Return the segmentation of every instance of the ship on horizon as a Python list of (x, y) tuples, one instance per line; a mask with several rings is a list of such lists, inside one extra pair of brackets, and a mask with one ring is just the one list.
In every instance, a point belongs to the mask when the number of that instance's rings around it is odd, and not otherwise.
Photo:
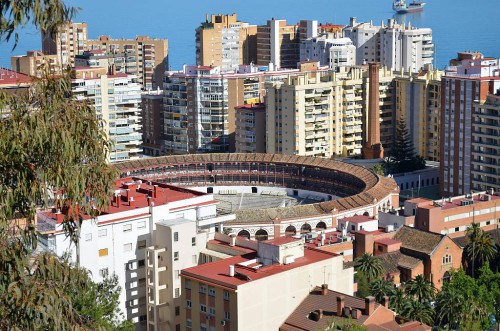
[(397, 13), (403, 14), (405, 13), (422, 11), (425, 4), (425, 2), (413, 0), (414, 1), (408, 4), (407, 4), (405, 0), (398, 0), (393, 2), (393, 10)]

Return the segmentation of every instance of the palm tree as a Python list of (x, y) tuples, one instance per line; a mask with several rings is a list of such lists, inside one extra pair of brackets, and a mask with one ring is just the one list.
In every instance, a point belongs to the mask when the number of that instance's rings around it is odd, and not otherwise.
[(422, 302), (418, 300), (413, 299), (409, 299), (406, 303), (401, 315), (406, 318), (410, 320), (418, 321), (425, 324), (429, 325), (433, 325), (433, 316), (434, 312), (431, 306), (427, 303)]
[(369, 286), (370, 290), (370, 294), (375, 297), (375, 298), (378, 303), (382, 303), (383, 297), (386, 296), (392, 297), (395, 293), (395, 287), (393, 283), (385, 279), (381, 278), (372, 281)]
[[(496, 245), (493, 239), (481, 229), (479, 223), (473, 223), (466, 229), (466, 235), (468, 243), (464, 249), (464, 253), (466, 262), (471, 265), (471, 269), (473, 277), (476, 268), (480, 268), (483, 264), (495, 258), (497, 251)], [(477, 262), (477, 265), (474, 264)]]
[(441, 326), (445, 326), (447, 325), (451, 328), (455, 328), (461, 319), (462, 314), (465, 310), (464, 300), (463, 296), (456, 291), (452, 289), (448, 289), (444, 288), (437, 296), (436, 301), (436, 322)]
[(427, 302), (431, 301), (434, 297), (436, 290), (433, 283), (425, 279), (424, 275), (418, 275), (414, 278), (407, 282), (405, 286), (405, 290), (408, 295), (415, 296), (418, 301), (423, 301)]
[(403, 290), (399, 288), (397, 289), (396, 289), (392, 296), (390, 298), (390, 308), (398, 314), (401, 314), (403, 311), (405, 306), (408, 299)]
[(367, 278), (369, 284), (374, 279), (378, 277), (383, 274), (383, 269), (379, 259), (378, 259), (369, 253), (363, 253), (363, 255), (357, 258), (356, 261), (358, 265), (357, 270), (361, 271)]

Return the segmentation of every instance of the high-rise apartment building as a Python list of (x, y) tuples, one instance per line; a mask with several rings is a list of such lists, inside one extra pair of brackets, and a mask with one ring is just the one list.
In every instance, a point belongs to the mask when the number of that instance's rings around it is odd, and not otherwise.
[[(121, 64), (124, 68), (124, 73), (135, 75), (144, 90), (153, 89), (162, 85), (162, 79), (164, 71), (168, 69), (168, 40), (162, 39), (151, 38), (147, 36), (139, 36), (134, 39), (113, 39), (108, 36), (101, 36), (95, 40), (88, 40), (86, 50), (101, 50), (106, 53), (119, 54), (123, 56)], [(117, 65), (121, 62), (115, 61)]]
[(212, 14), (209, 22), (208, 15), (205, 20), (196, 30), (196, 64), (203, 66), (216, 66), (220, 67), (222, 72), (236, 71), (239, 65), (246, 64), (255, 63), (257, 59), (256, 53), (257, 31), (257, 26), (242, 22), (237, 20), (236, 14), (228, 15), (216, 15)]
[[(341, 71), (321, 69), (303, 68), (303, 72), (282, 82), (270, 83), (266, 85), (267, 140), (266, 147), (267, 153), (276, 153), (322, 157), (349, 156), (360, 155), (364, 143), (368, 141), (369, 129), (365, 130), (369, 110), (370, 90), (368, 68), (364, 67), (344, 67)], [(392, 108), (393, 74), (382, 68), (378, 73), (378, 89), (372, 94), (378, 96), (377, 120), (373, 124), (379, 125), (380, 132), (377, 139), (384, 147), (392, 143), (393, 135), (393, 113)]]
[(434, 47), (432, 39), (432, 30), (429, 28), (418, 28), (412, 27), (410, 23), (398, 25), (394, 19), (389, 19), (387, 25), (382, 22), (381, 26), (375, 26), (372, 22), (358, 23), (354, 17), (351, 17), (349, 25), (344, 28), (344, 36), (351, 39), (356, 48), (356, 58), (357, 64), (361, 64), (369, 62), (380, 62), (381, 66), (385, 66), (390, 70), (399, 70), (403, 69), (408, 70), (417, 71), (423, 68), (425, 64), (432, 64), (434, 52)]
[(27, 75), (37, 77), (41, 77), (43, 73), (53, 74), (56, 75), (61, 73), (61, 67), (59, 63), (57, 55), (46, 55), (39, 51), (28, 51), (26, 55), (16, 56), (11, 56), (11, 66), (13, 70)]
[(59, 28), (55, 35), (48, 33), (42, 31), (42, 53), (46, 55), (56, 55), (57, 57), (58, 64), (63, 68), (74, 65), (74, 57), (87, 49), (88, 35), (88, 28), (87, 23), (75, 23), (70, 21)]
[(235, 107), (244, 104), (258, 102), (263, 95), (263, 85), (265, 81), (279, 80), (298, 72), (298, 70), (289, 70), (266, 72), (259, 71), (257, 67), (249, 66), (240, 66), (236, 73), (222, 73), (219, 67), (203, 66), (185, 66), (182, 71), (172, 71), (166, 73), (164, 81), (164, 110), (165, 148), (166, 154), (181, 154), (202, 152), (226, 152), (235, 150)]
[(235, 149), (237, 153), (266, 153), (266, 106), (262, 103), (250, 103), (248, 104), (242, 105), (235, 107), (236, 114), (235, 143)]
[(495, 94), (490, 94), (482, 105), (479, 100), (474, 101), (473, 115), (472, 148), (472, 190), (486, 190), (493, 189), (498, 192), (500, 189), (500, 90), (497, 90)]
[[(463, 52), (455, 62), (457, 66), (450, 66), (445, 72), (441, 82), (441, 103), (442, 107), (441, 118), (440, 185), (441, 195), (445, 197), (471, 193), (472, 185), (472, 140), (476, 137), (481, 137), (481, 128), (486, 133), (487, 126), (473, 124), (473, 117), (474, 107), (485, 102), (488, 95), (500, 87), (500, 59), (486, 58), (479, 54), (465, 57)], [(479, 146), (475, 157), (485, 159), (491, 155), (485, 146)]]
[(108, 157), (110, 162), (137, 159), (142, 151), (141, 145), (142, 141), (141, 129), (142, 130), (140, 105), (141, 101), (140, 86), (133, 75), (110, 73), (104, 68), (77, 67), (73, 70), (72, 89), (73, 93), (78, 100), (87, 100), (95, 108), (98, 118), (103, 120), (103, 127), (112, 143), (111, 149)]
[(262, 65), (269, 65), (271, 62), (275, 68), (297, 68), (297, 65), (300, 60), (300, 47), (301, 37), (311, 38), (317, 35), (317, 21), (302, 21), (297, 25), (288, 25), (286, 21), (273, 19), (267, 21), (267, 25), (258, 26), (257, 31), (257, 64)]
[(396, 121), (404, 119), (407, 128), (414, 148), (414, 152), (427, 160), (434, 161), (440, 161), (441, 100), (441, 76), (444, 72), (433, 69), (431, 65), (426, 65), (423, 70), (416, 72), (396, 76), (395, 81), (395, 103)]
[(165, 141), (163, 123), (164, 122), (163, 115), (163, 91), (158, 88), (157, 90), (141, 94), (142, 132), (142, 143), (143, 153), (146, 155), (155, 156), (164, 155), (165, 153), (164, 149)]

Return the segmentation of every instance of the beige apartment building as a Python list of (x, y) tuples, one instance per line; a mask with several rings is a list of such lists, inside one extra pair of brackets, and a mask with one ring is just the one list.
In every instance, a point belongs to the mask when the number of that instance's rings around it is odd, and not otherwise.
[(74, 66), (74, 59), (76, 55), (80, 54), (87, 49), (88, 35), (88, 28), (87, 23), (75, 23), (70, 21), (60, 27), (58, 31), (54, 35), (42, 31), (42, 53), (46, 55), (56, 55), (59, 65), (63, 68), (70, 66)]
[(364, 142), (371, 142), (372, 146), (380, 143), (384, 146), (392, 144), (394, 123), (392, 107), (393, 74), (384, 68), (377, 70), (379, 90), (374, 94), (378, 99), (375, 103), (379, 109), (373, 109), (373, 113), (380, 113), (379, 122), (370, 122), (377, 125), (381, 133), (370, 139), (368, 131), (365, 127), (368, 120), (370, 92), (369, 79), (369, 72), (367, 66), (346, 67), (340, 72), (322, 69), (315, 69), (307, 70), (282, 82), (270, 83), (266, 85), (267, 129), (266, 147), (267, 153), (281, 153), (291, 155), (303, 155), (329, 158), (339, 156), (345, 157), (349, 156), (360, 155)]
[(396, 121), (403, 118), (413, 143), (415, 153), (430, 161), (440, 161), (440, 136), (441, 92), (441, 76), (443, 72), (432, 68), (432, 65), (426, 65), (424, 69), (417, 72), (397, 75), (395, 79), (395, 105)]
[(305, 247), (304, 240), (290, 237), (283, 237), (270, 240), (257, 242), (238, 238), (238, 242), (247, 252), (240, 255), (182, 270), (181, 274), (182, 286), (182, 306), (181, 313), (182, 329), (203, 330), (278, 330), (280, 326), (309, 293), (316, 284), (327, 284), (328, 288), (340, 291), (349, 295), (353, 294), (353, 268), (344, 268), (342, 255)]
[(26, 55), (16, 56), (11, 56), (11, 66), (14, 71), (19, 72), (25, 74), (29, 76), (40, 77), (42, 76), (44, 72), (51, 74), (61, 74), (61, 67), (59, 64), (57, 55), (46, 55), (40, 51), (28, 51)]
[(256, 54), (257, 30), (257, 26), (236, 20), (238, 19), (236, 14), (229, 15), (211, 14), (210, 22), (207, 14), (206, 20), (196, 30), (196, 64), (203, 66), (219, 66), (223, 72), (235, 71), (240, 64), (246, 64), (255, 63), (257, 59)]
[(235, 107), (236, 115), (235, 142), (235, 147), (236, 153), (266, 153), (266, 106), (262, 103), (250, 103), (248, 104), (242, 105)]
[(151, 38), (147, 36), (138, 36), (134, 39), (113, 39), (108, 36), (101, 36), (95, 40), (88, 40), (88, 50), (101, 50), (106, 53), (119, 54), (123, 54), (124, 58), (122, 64), (125, 68), (125, 73), (136, 75), (139, 82), (144, 90), (153, 89), (158, 86), (162, 87), (162, 79), (164, 71), (168, 69), (168, 40), (162, 39)]
[(478, 101), (474, 102), (473, 118), (472, 159), (472, 188), (475, 190), (486, 190), (493, 189), (500, 192), (500, 90), (497, 90), (495, 94), (491, 94), (487, 96), (486, 101), (482, 104)]

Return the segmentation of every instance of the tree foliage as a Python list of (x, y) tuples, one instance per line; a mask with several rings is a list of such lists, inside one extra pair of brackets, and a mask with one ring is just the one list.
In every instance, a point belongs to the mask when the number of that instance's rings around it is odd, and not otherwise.
[(421, 274), (412, 279), (407, 282), (405, 286), (405, 290), (407, 294), (414, 297), (419, 301), (424, 302), (429, 302), (434, 299), (436, 290), (433, 283), (425, 278), (424, 275)]
[(397, 122), (395, 140), (391, 148), (391, 152), (389, 156), (385, 158), (383, 166), (386, 173), (392, 174), (406, 172), (410, 172), (426, 168), (425, 167), (425, 160), (420, 156), (414, 154), (414, 147), (404, 119), (400, 118)]
[(370, 294), (375, 297), (375, 299), (378, 303), (382, 303), (383, 301), (384, 296), (392, 297), (395, 293), (396, 288), (392, 282), (383, 278), (379, 278), (374, 280), (369, 284)]
[(2, 39), (9, 41), (13, 35), (16, 43), (13, 45), (16, 46), (18, 41), (18, 35), (17, 30), (30, 24), (34, 25), (37, 30), (47, 31), (49, 33), (54, 33), (61, 24), (73, 18), (77, 11), (75, 7), (67, 6), (63, 1), (57, 0), (0, 0), (0, 42)]
[(464, 266), (473, 277), (476, 273), (476, 271), (484, 265), (494, 261), (497, 254), (497, 246), (492, 238), (480, 228), (480, 224), (474, 222), (467, 228), (466, 233), (467, 244), (466, 245), (463, 252), (463, 256)]
[[(88, 330), (129, 328), (129, 324), (120, 324), (117, 303), (119, 290), (115, 279), (106, 280), (102, 283), (94, 283), (87, 272), (51, 254), (37, 252), (37, 232), (33, 222), (37, 208), (47, 208), (54, 204), (66, 215), (63, 222), (66, 233), (77, 246), (82, 212), (94, 216), (108, 204), (115, 173), (106, 163), (110, 144), (93, 107), (72, 97), (70, 77), (66, 74), (61, 77), (45, 77), (35, 81), (26, 93), (12, 94), (0, 89), (0, 307), (0, 329), (4, 330)], [(0, 37), (9, 39), (18, 27), (31, 23), (36, 27), (51, 32), (72, 16), (76, 10), (59, 1), (0, 1)], [(12, 219), (22, 219), (28, 224), (14, 236), (9, 232)]]
[(369, 253), (365, 253), (356, 259), (357, 266), (357, 270), (362, 272), (366, 276), (369, 283), (376, 278), (382, 275), (383, 269), (379, 259)]

